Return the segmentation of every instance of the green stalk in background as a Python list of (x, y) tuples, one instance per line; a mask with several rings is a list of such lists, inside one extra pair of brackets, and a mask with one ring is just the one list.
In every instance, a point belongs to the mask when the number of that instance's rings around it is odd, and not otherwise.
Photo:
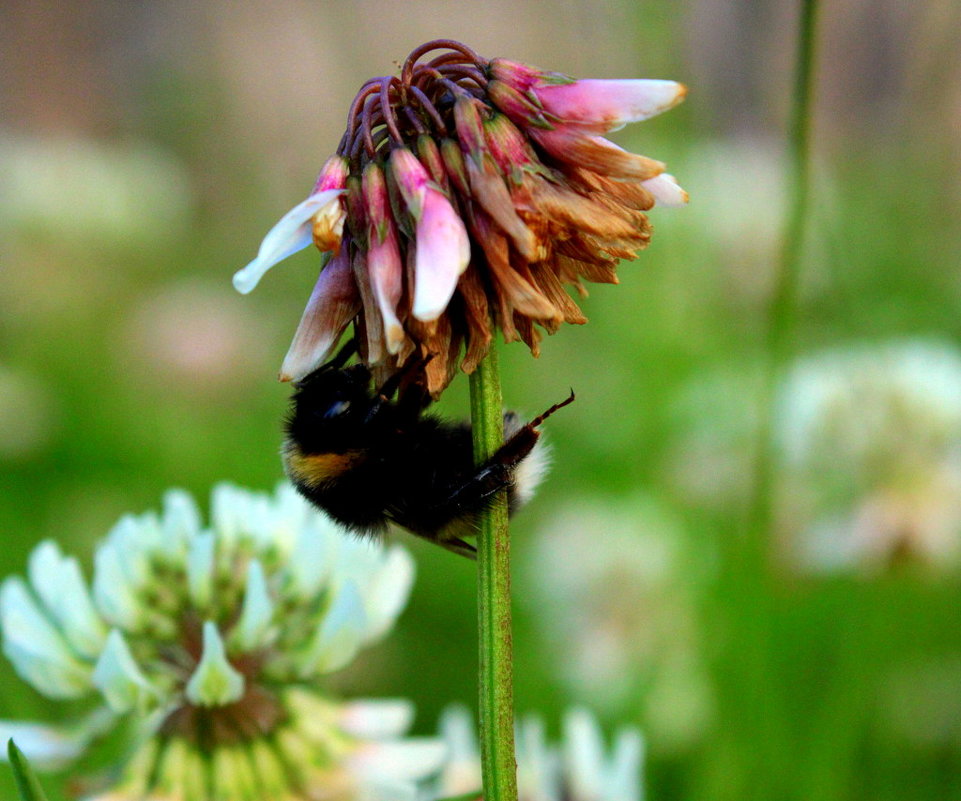
[[(478, 535), (479, 715), (484, 801), (516, 801), (517, 796), (514, 742), (510, 559), (507, 497), (505, 492), (499, 492), (488, 510), (482, 515)], [(489, 459), (503, 442), (503, 409), (496, 348), (492, 348), (470, 378), (470, 399), (475, 463)]]
[[(731, 713), (742, 729), (731, 734), (735, 741), (751, 740), (758, 744), (751, 757), (749, 770), (731, 785), (729, 798), (757, 798), (777, 795), (790, 771), (784, 760), (791, 758), (778, 748), (778, 734), (789, 715), (769, 644), (781, 622), (777, 591), (771, 581), (770, 549), (774, 526), (774, 500), (777, 490), (777, 459), (774, 422), (776, 390), (785, 367), (793, 352), (797, 298), (810, 191), (810, 151), (811, 105), (817, 0), (801, 0), (792, 98), (784, 172), (786, 204), (783, 234), (772, 295), (768, 309), (762, 383), (760, 388), (753, 498), (742, 537), (732, 544), (729, 599), (734, 603), (731, 612), (741, 645), (732, 668)], [(763, 790), (756, 784), (756, 776), (771, 777)], [(751, 615), (743, 615), (744, 607), (752, 610)]]
[(764, 538), (771, 525), (774, 479), (773, 407), (774, 393), (780, 373), (792, 350), (798, 286), (803, 252), (803, 242), (810, 197), (810, 154), (811, 106), (817, 8), (818, 0), (801, 0), (794, 84), (788, 131), (785, 179), (786, 213), (783, 238), (773, 292), (768, 312), (767, 341), (767, 365), (762, 398), (756, 491), (754, 508), (756, 539)]

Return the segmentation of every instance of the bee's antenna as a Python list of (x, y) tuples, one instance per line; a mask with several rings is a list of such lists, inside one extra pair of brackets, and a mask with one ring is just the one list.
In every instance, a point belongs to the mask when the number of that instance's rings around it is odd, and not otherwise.
[(528, 423), (528, 428), (536, 428), (542, 424), (549, 417), (562, 408), (572, 403), (575, 399), (575, 394), (573, 388), (571, 388), (569, 397), (563, 401), (553, 405), (543, 413)]

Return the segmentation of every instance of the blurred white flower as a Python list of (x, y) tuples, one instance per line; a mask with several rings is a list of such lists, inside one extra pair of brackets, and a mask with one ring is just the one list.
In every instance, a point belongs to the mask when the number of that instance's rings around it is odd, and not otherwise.
[[(531, 588), (530, 607), (544, 631), (560, 679), (578, 697), (611, 712), (622, 712), (628, 703), (640, 703), (644, 724), (664, 750), (684, 747), (700, 736), (710, 718), (712, 701), (699, 654), (699, 636), (693, 601), (709, 567), (706, 562), (696, 563), (688, 552), (681, 523), (655, 500), (642, 495), (618, 500), (583, 499), (563, 506), (539, 527), (523, 565)], [(686, 699), (684, 704), (673, 703), (679, 697)]]
[(815, 569), (882, 566), (905, 555), (938, 565), (957, 565), (961, 558), (961, 353), (947, 342), (906, 341), (856, 346), (826, 352), (799, 361), (782, 386), (776, 423), (788, 478), (784, 517), (794, 539), (793, 548), (802, 564)]
[[(775, 285), (774, 267), (777, 263), (777, 249), (781, 240), (786, 200), (783, 177), (786, 155), (780, 140), (752, 134), (695, 142), (679, 160), (687, 167), (678, 168), (678, 173), (685, 173), (685, 185), (694, 200), (684, 215), (665, 216), (658, 230), (669, 229), (678, 235), (688, 234), (690, 253), (700, 253), (703, 259), (694, 261), (690, 269), (706, 271), (700, 277), (704, 286), (720, 280), (724, 303), (765, 309)], [(812, 228), (821, 234), (806, 244), (812, 255), (800, 290), (802, 294), (824, 283), (826, 277), (818, 265), (829, 260), (818, 258), (837, 229), (839, 194), (831, 172), (819, 164), (813, 164), (813, 179), (819, 203), (809, 211)]]
[(178, 392), (197, 394), (222, 391), (227, 387), (234, 388), (259, 371), (268, 350), (269, 332), (261, 319), (242, 313), (234, 295), (221, 287), (192, 278), (173, 281), (145, 296), (126, 318), (123, 335), (117, 337), (126, 372), (133, 375), (138, 382), (150, 382), (167, 386), (172, 383)]
[(148, 142), (132, 143), (110, 142), (78, 137), (44, 138), (18, 136), (10, 131), (0, 131), (0, 172), (5, 178), (0, 184), (0, 230), (38, 232), (55, 237), (60, 242), (116, 242), (141, 248), (169, 242), (172, 236), (186, 228), (192, 203), (192, 192), (186, 167), (171, 154)]
[(412, 709), (405, 701), (334, 702), (316, 691), (316, 681), (322, 674), (338, 670), (389, 629), (406, 602), (413, 578), (413, 561), (405, 551), (351, 538), (309, 506), (288, 486), (281, 486), (273, 497), (222, 484), (213, 490), (210, 528), (203, 529), (197, 507), (188, 494), (173, 490), (165, 496), (163, 513), (123, 517), (97, 549), (92, 587), (86, 584), (75, 558), (64, 556), (53, 541), (42, 542), (31, 555), (27, 578), (11, 577), (0, 588), (3, 649), (22, 679), (52, 698), (100, 697), (100, 707), (91, 719), (65, 730), (18, 722), (0, 722), (0, 734), (14, 736), (29, 758), (53, 764), (76, 757), (94, 736), (124, 718), (132, 728), (133, 753), (118, 784), (100, 798), (118, 801), (147, 797), (182, 801), (215, 799), (413, 799), (416, 780), (438, 768), (444, 753), (438, 742), (398, 739), (411, 723)]
[[(645, 744), (640, 732), (631, 726), (618, 730), (608, 754), (598, 722), (587, 709), (577, 708), (568, 711), (563, 722), (563, 737), (560, 746), (547, 745), (543, 722), (535, 716), (528, 716), (519, 722), (516, 732), (518, 800), (523, 801), (643, 801), (643, 767)], [(440, 798), (471, 794), (481, 788), (481, 762), (472, 716), (463, 706), (453, 706), (444, 711), (440, 724), (441, 734), (448, 749), (448, 758), (441, 775), (435, 796)]]

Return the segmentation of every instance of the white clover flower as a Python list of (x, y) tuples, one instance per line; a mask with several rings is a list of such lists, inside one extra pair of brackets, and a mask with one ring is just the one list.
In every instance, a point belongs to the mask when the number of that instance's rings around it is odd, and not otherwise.
[(955, 565), (961, 562), (961, 353), (947, 342), (910, 340), (835, 349), (798, 361), (781, 389), (776, 423), (790, 490), (785, 517), (790, 519), (796, 555), (804, 566), (816, 569), (882, 566), (897, 557), (911, 556), (936, 565)]
[(701, 649), (701, 636), (696, 613), (697, 594), (709, 578), (709, 554), (688, 548), (682, 522), (654, 497), (637, 494), (624, 498), (581, 498), (564, 503), (538, 529), (519, 567), (528, 579), (530, 609), (541, 625), (557, 675), (577, 700), (589, 699), (595, 709), (614, 714), (642, 695), (643, 725), (662, 750), (686, 749), (704, 733), (714, 709)]
[(191, 496), (176, 490), (165, 495), (163, 513), (123, 517), (97, 549), (92, 587), (87, 587), (76, 559), (64, 556), (55, 542), (43, 542), (30, 557), (27, 579), (11, 576), (0, 589), (3, 650), (21, 677), (46, 696), (57, 698), (99, 697), (101, 704), (92, 717), (67, 730), (19, 722), (0, 722), (0, 735), (14, 737), (28, 757), (48, 765), (78, 757), (92, 738), (122, 720), (131, 725), (134, 751), (117, 784), (97, 799), (120, 801), (145, 798), (175, 801), (252, 799), (413, 799), (417, 780), (439, 768), (444, 748), (436, 741), (400, 740), (413, 718), (409, 703), (394, 700), (339, 703), (323, 696), (315, 687), (318, 677), (341, 668), (389, 629), (406, 602), (413, 579), (413, 561), (404, 549), (353, 539), (304, 502), (290, 486), (281, 486), (273, 497), (222, 484), (213, 490), (210, 528), (204, 528)]
[[(595, 718), (587, 709), (575, 708), (568, 711), (563, 720), (563, 739), (559, 746), (547, 745), (543, 722), (537, 716), (528, 716), (519, 722), (516, 733), (518, 801), (643, 801), (643, 765), (645, 746), (641, 733), (633, 727), (624, 727), (616, 733), (609, 755), (605, 749), (603, 735)], [(463, 706), (451, 706), (443, 713), (439, 729), (448, 749), (448, 759), (441, 774), (435, 796), (441, 798), (471, 794), (481, 787), (481, 763), (472, 716)]]

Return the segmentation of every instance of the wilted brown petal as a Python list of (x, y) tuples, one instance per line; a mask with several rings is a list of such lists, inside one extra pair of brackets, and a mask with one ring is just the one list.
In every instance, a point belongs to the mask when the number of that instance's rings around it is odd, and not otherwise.
[(584, 324), (588, 321), (577, 305), (564, 289), (553, 265), (549, 265), (545, 262), (531, 264), (531, 270), (535, 282), (545, 295), (563, 315), (563, 321), (570, 324)]
[(531, 284), (527, 281), (511, 266), (510, 249), (507, 238), (497, 229), (482, 210), (474, 208), (469, 213), (469, 221), (476, 240), (481, 246), (492, 277), (503, 295), (510, 299), (511, 306), (522, 314), (538, 319), (550, 319), (558, 315), (554, 306)]
[(492, 337), (490, 312), (486, 293), (481, 282), (476, 268), (472, 264), (461, 277), (458, 284), (458, 292), (462, 298), (464, 318), (467, 330), (467, 351), (460, 366), (465, 373), (472, 373), (488, 351)]
[(601, 236), (615, 238), (629, 237), (647, 220), (644, 215), (613, 202), (606, 202), (602, 195), (595, 200), (561, 186), (539, 178), (530, 199), (538, 213), (575, 230), (579, 229)]
[[(576, 185), (589, 192), (596, 192), (603, 193), (615, 198), (629, 207), (642, 211), (650, 210), (655, 204), (655, 197), (642, 183), (630, 181), (619, 181), (589, 170), (574, 167), (565, 169), (565, 174)], [(662, 175), (651, 180), (658, 180), (664, 176)]]
[(558, 160), (590, 169), (602, 174), (622, 179), (637, 180), (641, 181), (655, 177), (664, 171), (666, 167), (662, 162), (626, 151), (601, 136), (584, 136), (582, 132), (570, 127), (559, 127), (552, 130), (531, 129), (531, 135), (544, 149)]
[(544, 257), (545, 253), (533, 233), (518, 215), (503, 177), (489, 154), (482, 154), (480, 166), (469, 155), (465, 161), (470, 183), (472, 195), (487, 213), (510, 238), (517, 249), (527, 260), (536, 260)]

